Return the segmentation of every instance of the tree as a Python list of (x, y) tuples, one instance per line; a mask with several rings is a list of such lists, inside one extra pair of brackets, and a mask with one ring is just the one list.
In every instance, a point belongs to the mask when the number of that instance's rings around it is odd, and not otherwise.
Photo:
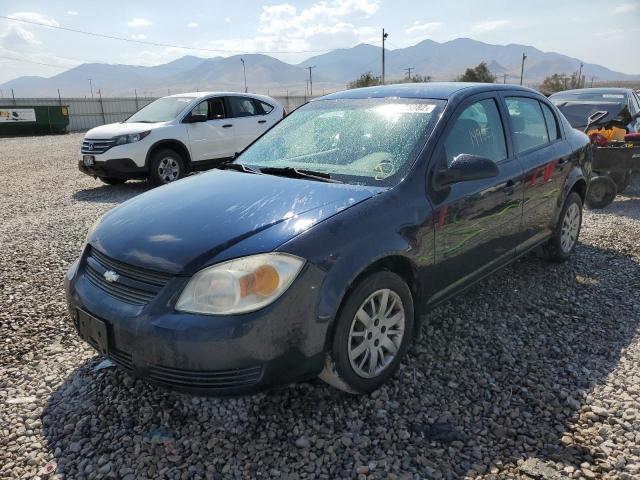
[(582, 79), (578, 79), (578, 75), (575, 71), (572, 75), (560, 74), (554, 74), (545, 78), (540, 87), (541, 92), (548, 95), (557, 92), (569, 89), (582, 88)]
[(430, 76), (422, 76), (418, 74), (411, 76), (411, 78), (407, 77), (403, 77), (403, 78), (397, 81), (397, 83), (427, 83), (432, 81), (432, 77)]
[(487, 66), (485, 62), (482, 62), (474, 68), (467, 68), (464, 74), (458, 77), (456, 81), (465, 82), (495, 83), (496, 76), (491, 73)]
[(348, 83), (347, 86), (348, 89), (359, 88), (364, 87), (381, 85), (381, 81), (380, 77), (375, 77), (371, 71), (364, 73), (356, 80)]

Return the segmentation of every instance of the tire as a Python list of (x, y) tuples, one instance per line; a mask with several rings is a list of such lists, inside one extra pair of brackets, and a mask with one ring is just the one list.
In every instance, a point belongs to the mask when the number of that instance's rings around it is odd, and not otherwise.
[(107, 177), (99, 177), (100, 180), (104, 183), (110, 185), (118, 185), (123, 184), (127, 181), (126, 179)]
[(570, 257), (576, 246), (581, 228), (582, 218), (582, 200), (578, 193), (572, 191), (567, 198), (559, 216), (558, 222), (555, 229), (552, 237), (543, 247), (544, 256), (549, 260), (556, 262), (564, 262)]
[(614, 181), (607, 175), (603, 175), (592, 178), (586, 195), (586, 204), (589, 209), (600, 209), (604, 208), (613, 202), (617, 193), (617, 187)]
[[(349, 393), (358, 394), (368, 393), (377, 389), (394, 374), (403, 358), (413, 335), (414, 323), (414, 307), (411, 291), (402, 278), (391, 272), (383, 271), (372, 274), (361, 282), (347, 297), (336, 320), (324, 370), (318, 375), (322, 380), (339, 389)], [(383, 319), (376, 318), (377, 309), (381, 309), (386, 295), (387, 316), (383, 315)], [(369, 327), (365, 327), (365, 319), (370, 320)]]
[(150, 166), (149, 176), (151, 183), (157, 186), (167, 184), (177, 180), (183, 177), (185, 173), (184, 161), (180, 154), (171, 149), (160, 149), (154, 153), (151, 159)]
[(631, 181), (631, 172), (611, 172), (610, 175), (611, 178), (616, 185), (617, 189), (617, 193), (623, 193), (629, 185)]

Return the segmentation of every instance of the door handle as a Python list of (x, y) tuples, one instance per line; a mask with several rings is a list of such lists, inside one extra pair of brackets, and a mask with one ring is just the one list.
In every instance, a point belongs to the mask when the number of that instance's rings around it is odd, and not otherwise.
[(233, 126), (232, 124), (225, 124), (221, 126), (224, 128), (229, 128)]
[(514, 193), (515, 183), (511, 180), (509, 180), (505, 185), (503, 188), (503, 192), (508, 196), (512, 195)]
[(261, 124), (266, 123), (266, 120), (259, 120), (258, 123)]

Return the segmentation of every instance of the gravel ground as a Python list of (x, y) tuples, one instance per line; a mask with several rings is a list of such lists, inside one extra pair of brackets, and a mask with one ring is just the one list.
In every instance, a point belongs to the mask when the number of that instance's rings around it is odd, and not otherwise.
[(114, 368), (95, 369), (102, 359), (77, 338), (67, 316), (62, 284), (63, 274), (79, 252), (87, 229), (101, 213), (149, 188), (141, 182), (109, 187), (79, 173), (75, 165), (81, 134), (0, 140), (0, 201), (2, 216), (0, 227), (0, 478), (472, 478), (640, 478), (640, 337), (637, 330), (640, 319), (640, 179), (608, 209), (586, 213), (577, 255), (565, 265), (551, 265), (530, 255), (436, 310), (422, 340), (412, 348), (401, 371), (388, 385), (368, 397), (349, 397), (315, 380), (269, 393), (234, 399), (196, 398), (153, 387)]

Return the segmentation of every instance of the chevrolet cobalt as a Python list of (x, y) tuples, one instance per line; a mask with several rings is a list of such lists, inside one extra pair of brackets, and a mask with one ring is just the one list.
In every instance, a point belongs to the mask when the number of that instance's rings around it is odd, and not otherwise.
[(409, 345), (433, 307), (534, 248), (553, 261), (565, 261), (575, 249), (581, 225), (582, 206), (589, 180), (589, 138), (572, 128), (552, 103), (531, 89), (506, 85), (450, 83), (373, 87), (336, 93), (311, 101), (275, 125), (236, 158), (207, 173), (195, 175), (135, 197), (105, 214), (91, 229), (80, 257), (70, 267), (65, 283), (70, 312), (80, 336), (125, 369), (156, 384), (199, 394), (242, 394), (318, 376), (335, 387), (354, 393), (371, 392), (390, 378), (401, 363)]

